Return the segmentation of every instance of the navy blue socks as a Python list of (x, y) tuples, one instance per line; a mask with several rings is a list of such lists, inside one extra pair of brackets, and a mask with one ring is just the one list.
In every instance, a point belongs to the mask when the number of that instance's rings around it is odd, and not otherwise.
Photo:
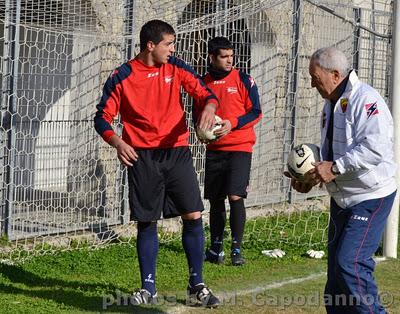
[(224, 231), (226, 222), (226, 218), (225, 199), (221, 199), (217, 200), (210, 200), (210, 227), (211, 249), (212, 251), (218, 254), (223, 251), (223, 243)]
[(202, 218), (200, 218), (193, 220), (186, 220), (182, 219), (183, 223), (182, 242), (185, 253), (188, 261), (190, 279), (189, 277), (189, 285), (193, 287), (198, 284), (203, 282), (202, 273), (204, 254), (204, 233), (203, 229)]
[(157, 226), (157, 222), (139, 222), (138, 225), (137, 246), (137, 250), (140, 270), (141, 275), (142, 289), (147, 289), (153, 296), (156, 292), (155, 279), (157, 257), (159, 244), (158, 243)]
[(229, 199), (230, 207), (230, 225), (232, 236), (232, 247), (231, 245), (232, 250), (238, 250), (239, 253), (243, 237), (245, 224), (246, 220), (246, 213), (244, 204), (244, 200), (242, 198), (234, 201)]

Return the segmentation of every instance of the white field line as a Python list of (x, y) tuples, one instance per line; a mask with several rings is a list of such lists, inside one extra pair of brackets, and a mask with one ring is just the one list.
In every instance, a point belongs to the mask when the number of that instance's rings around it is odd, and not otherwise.
[[(248, 289), (240, 290), (235, 290), (230, 292), (224, 291), (220, 292), (224, 299), (229, 299), (236, 296), (240, 296), (259, 293), (264, 291), (269, 290), (280, 288), (287, 285), (302, 283), (306, 281), (317, 279), (326, 276), (326, 272), (319, 272), (321, 273), (312, 274), (308, 276), (298, 278), (290, 279), (278, 282), (274, 282), (269, 284), (256, 286), (252, 288)], [(183, 305), (179, 305), (171, 308), (166, 309), (168, 314), (180, 314), (184, 313), (189, 307)], [(191, 311), (192, 310), (197, 308), (191, 307)], [(199, 310), (203, 309), (202, 307), (198, 307)], [(217, 297), (220, 294), (216, 293)]]
[[(240, 296), (252, 294), (255, 294), (269, 290), (280, 288), (287, 285), (302, 283), (306, 281), (314, 280), (322, 277), (326, 276), (326, 272), (321, 272), (313, 274), (304, 277), (289, 279), (264, 285), (260, 285), (249, 289), (239, 290), (229, 291), (231, 292), (223, 291), (219, 292), (225, 299), (229, 299), (236, 296)], [(188, 307), (183, 305), (179, 305), (174, 307), (168, 308), (166, 313), (171, 314), (181, 314), (185, 313)], [(386, 260), (386, 257), (374, 257), (374, 261), (378, 264)], [(196, 309), (195, 307), (190, 307), (190, 311)], [(202, 310), (202, 307), (198, 307), (197, 309)], [(216, 294), (218, 297), (219, 295), (217, 292)]]
[(230, 298), (236, 295), (241, 295), (241, 296), (245, 295), (254, 294), (268, 290), (276, 289), (288, 285), (302, 283), (302, 282), (317, 279), (326, 275), (326, 272), (319, 272), (321, 273), (312, 274), (308, 276), (299, 278), (285, 280), (280, 282), (274, 282), (269, 284), (257, 286), (249, 289), (233, 291), (234, 292), (227, 292), (222, 295), (226, 298)]

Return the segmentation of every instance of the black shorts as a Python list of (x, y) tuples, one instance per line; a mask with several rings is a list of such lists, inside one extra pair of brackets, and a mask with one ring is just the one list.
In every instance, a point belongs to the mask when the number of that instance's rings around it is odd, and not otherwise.
[(204, 191), (204, 199), (223, 199), (228, 195), (236, 195), (246, 199), (247, 196), (247, 190), (249, 182), (252, 154), (247, 152), (241, 152), (235, 151), (231, 152), (225, 151), (214, 151), (208, 150), (206, 153), (205, 176)]
[(139, 158), (132, 167), (128, 167), (129, 201), (131, 212), (131, 220), (143, 222), (155, 221), (161, 218), (161, 212), (163, 218), (169, 218), (192, 212), (200, 211), (204, 210), (197, 178), (194, 168), (191, 152), (188, 147), (176, 147), (178, 148), (137, 150)]

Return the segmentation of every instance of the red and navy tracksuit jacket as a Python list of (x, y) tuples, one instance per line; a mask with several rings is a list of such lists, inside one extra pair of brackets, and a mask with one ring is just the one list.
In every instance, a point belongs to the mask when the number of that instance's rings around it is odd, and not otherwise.
[(256, 141), (256, 137), (253, 126), (261, 119), (262, 115), (258, 91), (254, 79), (250, 76), (233, 68), (232, 71), (225, 77), (219, 80), (214, 80), (209, 73), (204, 77), (204, 81), (209, 88), (213, 91), (220, 101), (220, 105), (217, 109), (216, 114), (224, 120), (229, 120), (232, 125), (232, 131), (227, 135), (218, 140), (207, 145), (207, 149), (211, 150), (226, 151), (235, 151), (252, 152), (252, 148)]
[(104, 85), (102, 98), (97, 107), (97, 111), (94, 120), (96, 130), (107, 143), (114, 134), (111, 124), (119, 112), (123, 126), (122, 139), (128, 144), (135, 148), (167, 148), (183, 146), (188, 146), (189, 133), (186, 122), (183, 102), (181, 98), (181, 85), (196, 101), (196, 111), (202, 110), (207, 103), (214, 103), (217, 107), (218, 101), (215, 95), (206, 87), (198, 74), (183, 61), (175, 57), (170, 57), (168, 63), (160, 66), (148, 66), (136, 58), (125, 63), (112, 73)]

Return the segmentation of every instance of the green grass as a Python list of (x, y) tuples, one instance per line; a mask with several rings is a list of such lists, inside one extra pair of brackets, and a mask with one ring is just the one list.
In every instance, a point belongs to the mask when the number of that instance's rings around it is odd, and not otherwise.
[[(115, 245), (95, 250), (87, 248), (73, 251), (59, 252), (33, 258), (20, 265), (12, 265), (0, 264), (0, 313), (76, 313), (80, 312), (91, 313), (105, 312), (118, 313), (165, 313), (182, 307), (185, 313), (195, 313), (202, 310), (184, 307), (188, 272), (185, 258), (179, 238), (161, 244), (158, 258), (157, 287), (160, 295), (174, 296), (173, 301), (165, 305), (143, 308), (113, 304), (104, 311), (103, 302), (109, 297), (115, 297), (117, 293), (128, 296), (140, 283), (136, 250), (129, 244)], [(295, 243), (301, 239), (307, 242), (310, 238), (296, 230), (301, 226), (295, 222), (301, 220), (303, 228), (308, 227), (316, 240), (315, 248), (323, 247), (324, 232), (317, 231), (316, 221), (324, 218), (311, 214), (307, 220), (305, 215), (300, 216), (282, 217), (279, 219), (266, 218), (249, 221), (244, 248), (247, 264), (243, 267), (233, 267), (228, 264), (222, 265), (205, 264), (204, 277), (207, 284), (215, 291), (223, 296), (224, 292), (237, 293), (237, 299), (227, 299), (224, 306), (211, 313), (278, 313), (282, 306), (267, 306), (256, 305), (263, 302), (263, 295), (258, 295), (260, 302), (254, 302), (254, 294), (243, 295), (243, 291), (294, 278), (300, 278), (313, 274), (323, 274), (326, 270), (326, 259), (316, 260), (305, 257), (304, 253), (308, 245), (299, 246)], [(392, 306), (400, 313), (398, 281), (400, 283), (399, 260), (392, 260), (378, 265), (377, 277), (381, 287), (394, 295), (396, 303)], [(325, 277), (322, 275), (316, 279), (269, 290), (266, 296), (276, 296), (276, 299), (299, 295), (309, 295), (322, 294)], [(287, 306), (284, 313), (322, 313), (324, 308), (313, 306)], [(263, 249), (280, 247), (288, 254), (282, 259), (267, 258), (259, 252)], [(279, 225), (278, 231), (266, 232)]]
[[(140, 285), (136, 252), (133, 248), (127, 245), (118, 245), (95, 251), (85, 249), (77, 251), (59, 253), (35, 258), (22, 265), (0, 265), (0, 308), (4, 313), (37, 312), (89, 311), (96, 312), (102, 310), (103, 296), (108, 295), (115, 295), (117, 290), (127, 294)], [(316, 271), (323, 271), (326, 263), (289, 254), (282, 260), (268, 259), (255, 250), (246, 250), (247, 266), (238, 268), (227, 265), (221, 266), (206, 264), (204, 272), (206, 282), (216, 291), (248, 288), (257, 285), (286, 278), (303, 276), (305, 269)], [(187, 283), (187, 268), (185, 258), (179, 243), (172, 242), (162, 246), (159, 255), (157, 285), (160, 294), (177, 295), (179, 302), (184, 302), (184, 294)], [(132, 307), (112, 306), (108, 311), (132, 312)]]
[(329, 216), (328, 212), (314, 212), (293, 213), (289, 215), (279, 215), (254, 219), (248, 222), (246, 227), (245, 246), (252, 248), (264, 249), (266, 246), (283, 247), (287, 250), (297, 252), (311, 248), (321, 250), (325, 249), (325, 244), (327, 240), (327, 229)]
[[(296, 284), (289, 284), (280, 288), (264, 290), (246, 295), (240, 295), (233, 299), (231, 299), (221, 307), (211, 312), (214, 314), (226, 314), (261, 313), (265, 314), (280, 313), (290, 314), (307, 313), (325, 313), (325, 309), (323, 304), (323, 291), (326, 279), (324, 275), (314, 280), (311, 280)], [(400, 275), (398, 271), (400, 264), (400, 260), (390, 260), (379, 263), (376, 272), (376, 277), (382, 298), (382, 301), (385, 306), (387, 311), (392, 314), (400, 313), (400, 292), (399, 285)], [(185, 311), (186, 314), (197, 313), (200, 311), (190, 309)]]

